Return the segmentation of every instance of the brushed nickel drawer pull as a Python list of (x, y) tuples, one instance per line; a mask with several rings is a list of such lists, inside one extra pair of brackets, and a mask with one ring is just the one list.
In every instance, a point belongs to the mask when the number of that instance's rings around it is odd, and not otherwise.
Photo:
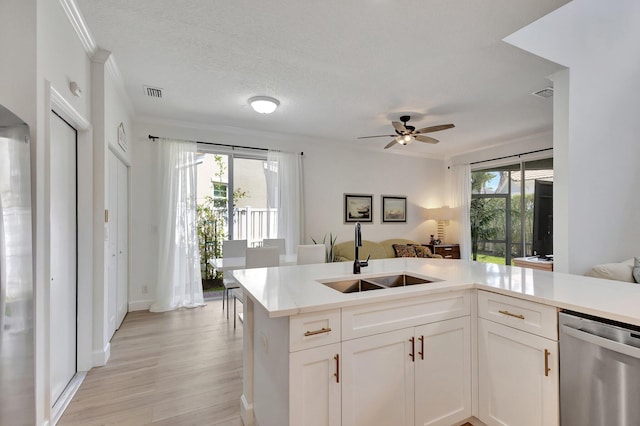
[(331, 332), (331, 328), (323, 328), (319, 330), (310, 331), (306, 331), (304, 334), (305, 338), (306, 337), (319, 334)]
[(454, 249), (450, 247), (447, 248), (442, 248), (446, 251), (451, 251)]
[(525, 319), (524, 315), (519, 314), (515, 314), (510, 312), (506, 310), (499, 310), (498, 312), (502, 314), (517, 318), (524, 320)]
[(545, 376), (549, 376), (549, 370), (550, 372), (549, 363), (549, 357), (550, 353), (546, 348), (544, 351), (545, 361), (544, 359), (545, 367)]

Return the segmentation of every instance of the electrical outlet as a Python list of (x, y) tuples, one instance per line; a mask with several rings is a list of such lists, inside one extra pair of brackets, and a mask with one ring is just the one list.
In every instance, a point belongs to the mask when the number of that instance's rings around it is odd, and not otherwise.
[(142, 286), (142, 292), (143, 294), (147, 294), (148, 292), (148, 287), (145, 285), (146, 286)]

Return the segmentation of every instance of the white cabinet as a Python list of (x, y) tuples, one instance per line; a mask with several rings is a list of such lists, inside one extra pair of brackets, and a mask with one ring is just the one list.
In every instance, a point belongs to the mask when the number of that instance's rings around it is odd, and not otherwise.
[(410, 341), (414, 336), (413, 328), (409, 328), (361, 338), (343, 342), (342, 347), (343, 362), (342, 397), (342, 426), (367, 425), (383, 425), (414, 426), (414, 364), (411, 360), (412, 348)]
[(290, 373), (289, 377), (290, 401), (289, 425), (322, 426), (339, 425), (341, 421), (340, 344), (336, 343), (325, 346), (291, 353), (290, 358)]
[(448, 425), (454, 424), (471, 416), (471, 376), (470, 317), (466, 316), (411, 328), (408, 328), (344, 342), (342, 346), (343, 362), (343, 378), (342, 397), (343, 425)]
[(417, 327), (415, 332), (416, 338), (416, 377), (415, 382), (416, 402), (416, 419), (415, 424), (422, 426), (448, 426), (465, 419), (471, 416), (471, 332), (470, 317), (467, 316)]
[[(559, 424), (559, 402), (558, 345), (556, 340), (522, 330), (530, 328), (530, 316), (542, 325), (538, 328), (543, 335), (544, 330), (556, 329), (556, 317), (540, 315), (546, 311), (554, 308), (531, 302), (514, 299), (485, 292), (479, 292), (478, 350), (479, 358), (479, 417), (486, 425), (551, 426)], [(494, 318), (494, 312), (505, 312), (499, 323), (486, 318)], [(526, 306), (517, 307), (510, 302), (525, 303)], [(497, 308), (487, 310), (486, 307), (493, 305)], [(504, 325), (504, 321), (510, 321), (510, 326)], [(538, 321), (546, 317), (547, 321)], [(548, 320), (551, 324), (545, 324)]]

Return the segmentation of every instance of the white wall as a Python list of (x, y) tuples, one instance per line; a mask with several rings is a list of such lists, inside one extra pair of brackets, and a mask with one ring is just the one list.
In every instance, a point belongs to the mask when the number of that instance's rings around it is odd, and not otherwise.
[[(344, 147), (334, 142), (271, 134), (256, 134), (240, 129), (210, 129), (177, 123), (159, 122), (142, 118), (136, 124), (133, 152), (131, 211), (132, 243), (131, 300), (130, 309), (147, 309), (154, 295), (157, 259), (157, 215), (155, 209), (157, 177), (155, 173), (156, 144), (148, 139), (149, 134), (156, 136), (279, 149), (294, 152), (304, 152), (303, 161), (304, 172), (306, 243), (311, 243), (311, 237), (321, 240), (326, 233), (338, 234), (338, 241), (353, 240), (353, 224), (343, 224), (343, 193), (362, 193), (374, 195), (374, 223), (362, 225), (363, 238), (375, 241), (397, 237), (427, 242), (429, 234), (435, 234), (435, 222), (424, 220), (423, 207), (441, 207), (444, 198), (443, 161)], [(407, 195), (408, 207), (407, 224), (381, 224), (380, 196), (384, 195)]]
[[(559, 87), (568, 98), (568, 123), (566, 140), (554, 141), (563, 144), (563, 155), (554, 162), (554, 168), (563, 169), (562, 184), (566, 196), (553, 198), (557, 207), (566, 213), (555, 220), (554, 227), (558, 236), (556, 258), (562, 259), (558, 266), (565, 272), (582, 274), (595, 264), (622, 260), (638, 255), (640, 236), (640, 199), (637, 195), (637, 186), (640, 181), (640, 169), (637, 164), (640, 157), (640, 121), (637, 116), (640, 109), (640, 80), (637, 75), (640, 68), (640, 49), (636, 46), (640, 36), (640, 3), (634, 0), (617, 0), (614, 5), (598, 0), (575, 0), (509, 37), (509, 42), (533, 53), (570, 67), (568, 83)], [(599, 242), (600, 249), (594, 249), (594, 242)]]

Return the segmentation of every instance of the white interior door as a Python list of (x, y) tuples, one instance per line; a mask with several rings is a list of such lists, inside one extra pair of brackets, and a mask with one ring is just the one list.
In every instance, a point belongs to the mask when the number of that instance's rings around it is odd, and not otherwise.
[(52, 112), (51, 118), (50, 191), (50, 357), (51, 397), (52, 406), (56, 402), (76, 372), (77, 282), (77, 242), (76, 153), (77, 133), (72, 127)]
[(108, 191), (109, 195), (108, 214), (108, 263), (107, 310), (107, 335), (110, 340), (116, 329), (117, 295), (118, 265), (118, 240), (117, 236), (118, 230), (118, 163), (119, 161), (111, 151), (109, 157), (109, 178)]
[(128, 216), (128, 167), (116, 157), (117, 163), (118, 184), (117, 231), (117, 247), (118, 251), (117, 258), (117, 284), (116, 295), (117, 300), (116, 315), (116, 328), (119, 328), (128, 310)]
[(122, 161), (111, 152), (109, 158), (109, 220), (108, 225), (109, 229), (108, 242), (109, 254), (108, 277), (108, 330), (110, 338), (121, 324), (127, 312), (128, 298), (128, 168)]

